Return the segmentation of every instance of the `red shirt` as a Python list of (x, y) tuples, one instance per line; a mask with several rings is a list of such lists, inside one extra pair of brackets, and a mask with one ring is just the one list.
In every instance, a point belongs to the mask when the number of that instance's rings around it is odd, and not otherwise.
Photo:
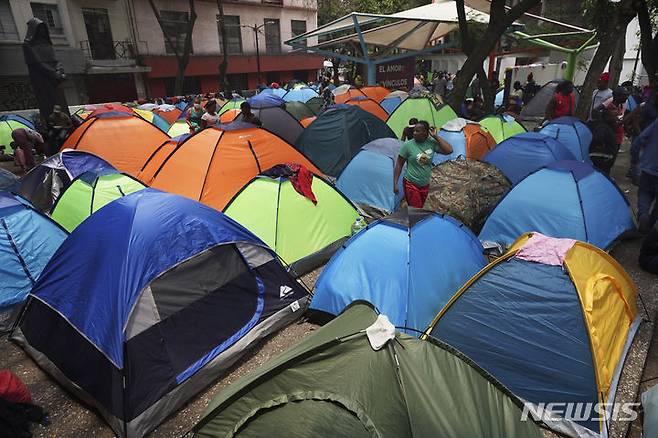
[(553, 118), (557, 118), (565, 116), (572, 115), (575, 107), (575, 97), (573, 92), (566, 96), (560, 93), (554, 93), (555, 106)]

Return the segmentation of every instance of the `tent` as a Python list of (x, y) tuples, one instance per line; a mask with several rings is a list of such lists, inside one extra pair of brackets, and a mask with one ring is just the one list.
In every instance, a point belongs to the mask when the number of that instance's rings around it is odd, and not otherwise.
[(167, 134), (171, 137), (177, 137), (181, 135), (190, 134), (190, 125), (187, 120), (181, 119), (183, 120), (178, 120), (173, 123), (167, 131)]
[(318, 93), (310, 88), (307, 87), (303, 88), (296, 88), (289, 91), (283, 96), (283, 100), (287, 102), (300, 102), (304, 103), (313, 98), (318, 97)]
[(486, 153), (495, 147), (496, 143), (493, 137), (476, 122), (472, 122), (461, 118), (457, 118), (445, 123), (439, 132), (439, 136), (451, 144), (453, 151), (450, 155), (435, 154), (433, 160), (435, 165), (441, 162), (462, 157), (469, 159), (478, 160), (484, 157)]
[(363, 146), (360, 151), (356, 154), (337, 178), (336, 187), (347, 197), (356, 204), (370, 217), (380, 217), (391, 213), (397, 209), (404, 195), (404, 191), (402, 181), (403, 171), (398, 182), (399, 190), (397, 196), (391, 189), (391, 183), (393, 179), (393, 174), (399, 150), (403, 142), (393, 138), (379, 138)]
[(374, 115), (384, 122), (388, 119), (388, 114), (375, 100), (361, 97), (356, 97), (347, 101), (346, 104), (351, 105), (358, 106), (364, 110)]
[(35, 208), (45, 213), (50, 213), (55, 202), (76, 177), (86, 172), (108, 172), (117, 171), (114, 167), (100, 157), (86, 152), (71, 150), (65, 150), (46, 159), (21, 178), (15, 191), (30, 202)]
[(145, 189), (111, 202), (77, 227), (56, 252), (32, 290), (24, 312), (12, 336), (40, 366), (68, 390), (97, 409), (119, 437), (143, 437), (168, 416), (213, 381), (259, 340), (298, 318), (306, 307), (307, 293), (280, 265), (272, 251), (245, 229), (219, 212), (188, 199), (150, 189)]
[(284, 109), (285, 100), (272, 95), (262, 94), (258, 94), (246, 100), (250, 103), (252, 112), (262, 123), (262, 127), (275, 134), (283, 139), (293, 145), (305, 129), (296, 118)]
[(360, 88), (360, 91), (368, 98), (373, 100), (379, 104), (384, 98), (390, 94), (390, 90), (384, 87), (380, 86), (367, 86)]
[(53, 207), (51, 218), (59, 224), (70, 233), (83, 221), (102, 207), (116, 199), (146, 188), (144, 185), (129, 175), (113, 172), (86, 172), (76, 178), (60, 196)]
[(136, 109), (132, 109), (136, 114), (166, 133), (169, 129), (170, 125), (166, 120), (157, 114), (151, 111)]
[(498, 167), (513, 184), (517, 183), (529, 174), (552, 162), (566, 160), (575, 160), (575, 158), (564, 145), (555, 139), (539, 133), (530, 132), (516, 135), (502, 142), (485, 156), (482, 160)]
[(262, 94), (271, 94), (282, 98), (287, 92), (285, 89), (281, 88), (271, 89), (273, 88), (267, 88), (261, 91)]
[(295, 148), (308, 157), (326, 174), (332, 176), (338, 176), (348, 163), (359, 151), (362, 146), (378, 138), (395, 138), (395, 135), (387, 125), (378, 118), (358, 107), (350, 105), (331, 108), (321, 113), (316, 120), (306, 128), (295, 144)]
[(296, 102), (288, 102), (284, 105), (284, 109), (299, 121), (303, 120), (303, 119), (316, 116), (312, 109), (302, 102)]
[(292, 183), (286, 178), (256, 177), (246, 184), (226, 206), (224, 213), (252, 232), (274, 250), (296, 275), (302, 275), (324, 264), (351, 233), (351, 227), (359, 216), (358, 212), (348, 199), (323, 179), (316, 175), (312, 177), (311, 189), (317, 201), (316, 204), (296, 190)]
[(0, 332), (9, 330), (18, 316), (23, 303), (43, 269), (62, 242), (66, 239), (67, 233), (54, 222), (34, 209), (26, 202), (18, 197), (7, 192), (0, 192), (0, 222), (2, 229), (0, 236), (0, 289)]
[(592, 139), (592, 133), (587, 125), (579, 120), (578, 118), (565, 116), (553, 120), (543, 127), (539, 132), (554, 138), (562, 143), (575, 156), (578, 161), (591, 162), (589, 155), (589, 149)]
[(166, 121), (170, 125), (172, 124), (182, 115), (183, 111), (175, 106), (173, 107), (165, 105), (162, 105), (158, 107), (153, 109), (152, 112), (156, 114)]
[[(546, 109), (549, 102), (555, 93), (556, 86), (563, 80), (553, 80), (544, 85), (535, 95), (523, 108), (520, 115), (523, 120), (543, 120), (546, 116)], [(578, 105), (579, 93), (574, 87), (575, 104)]]
[(484, 249), (474, 234), (460, 223), (452, 218), (421, 209), (405, 208), (368, 226), (365, 230), (361, 231), (340, 248), (325, 267), (317, 281), (310, 309), (337, 315), (353, 301), (364, 300), (371, 303), (397, 327), (410, 329), (409, 334), (416, 335), (427, 327), (437, 313), (460, 288), (465, 282), (485, 266)]
[(534, 421), (521, 422), (522, 402), (461, 354), (434, 339), (422, 340), (397, 332), (392, 334), (395, 339), (385, 343), (381, 349), (373, 349), (365, 330), (378, 320), (377, 314), (368, 303), (359, 302), (352, 305), (333, 321), (317, 330), (290, 349), (221, 391), (211, 402), (194, 430), (194, 438), (212, 438), (228, 436), (284, 436), (293, 438), (312, 437), (449, 437), (479, 437), (500, 438), (510, 437), (539, 438), (542, 432)]
[(227, 124), (232, 122), (236, 120), (239, 115), (240, 115), (241, 111), (240, 109), (230, 109), (222, 113), (219, 117), (219, 123), (222, 124)]
[(356, 88), (352, 86), (348, 86), (345, 88), (343, 88), (347, 86), (339, 86), (331, 92), (334, 94), (334, 102), (337, 104), (345, 103), (349, 100), (356, 97), (363, 97), (368, 98), (363, 92)]
[(308, 117), (300, 120), (300, 125), (301, 123), (304, 128), (307, 128), (311, 123), (317, 119), (317, 116), (311, 116), (313, 117)]
[(490, 264), (467, 283), (438, 315), (427, 333), (446, 342), (466, 355), (509, 389), (511, 393), (531, 404), (531, 411), (543, 416), (544, 422), (557, 432), (568, 436), (607, 437), (605, 416), (601, 414), (601, 421), (594, 420), (598, 414), (561, 418), (560, 411), (549, 414), (540, 407), (553, 403), (581, 403), (590, 405), (614, 402), (617, 384), (626, 355), (640, 321), (636, 306), (637, 290), (632, 280), (619, 264), (606, 253), (586, 243), (569, 240), (554, 239), (536, 234), (522, 237), (507, 254)]
[(306, 104), (315, 114), (319, 114), (324, 104), (324, 100), (320, 97), (314, 97), (306, 102)]
[(411, 118), (415, 118), (427, 121), (430, 125), (439, 129), (448, 121), (457, 118), (457, 116), (450, 106), (446, 105), (437, 106), (432, 100), (426, 97), (415, 98), (411, 97), (405, 100), (391, 113), (387, 122), (388, 126), (392, 129), (398, 139), (400, 138), (404, 129)]
[(220, 116), (227, 111), (233, 109), (235, 109), (239, 110), (240, 109), (240, 105), (246, 100), (244, 99), (240, 98), (238, 99), (232, 99), (226, 102), (217, 112)]
[(487, 219), (480, 234), (481, 240), (492, 241), (508, 245), (512, 243), (516, 237), (525, 232), (535, 231), (554, 237), (569, 238), (588, 242), (606, 250), (624, 233), (635, 229), (632, 212), (627, 200), (616, 185), (605, 175), (589, 164), (573, 161), (563, 161), (549, 164), (542, 169), (533, 173), (515, 185), (496, 207)]
[(22, 117), (14, 115), (4, 115), (0, 117), (0, 150), (4, 150), (4, 154), (13, 155), (13, 150), (10, 145), (14, 141), (11, 135), (13, 130), (21, 128), (25, 128), (34, 129), (34, 125), (30, 122)]
[(64, 143), (61, 150), (69, 148), (95, 154), (107, 161), (120, 171), (128, 173), (135, 176), (157, 147), (169, 138), (167, 134), (142, 118), (137, 116), (114, 112), (108, 112), (95, 117), (89, 117), (71, 133)]
[(19, 179), (15, 174), (3, 168), (0, 168), (0, 191), (6, 190), (10, 191), (14, 190), (18, 183)]
[(429, 194), (424, 208), (440, 213), (449, 215), (459, 220), (475, 232), (479, 232), (486, 218), (511, 187), (511, 184), (504, 174), (494, 166), (485, 162), (459, 159), (444, 162), (432, 169)]
[(480, 120), (479, 122), (483, 129), (490, 133), (497, 143), (499, 143), (506, 139), (515, 135), (527, 132), (524, 126), (509, 115), (504, 114), (502, 115), (490, 115)]
[(298, 163), (315, 173), (321, 173), (310, 161), (282, 139), (263, 129), (236, 122), (230, 125), (221, 125), (224, 130), (217, 127), (207, 128), (178, 142), (166, 142), (159, 147), (144, 166), (138, 177), (143, 183), (152, 187), (191, 198), (221, 211), (230, 199), (248, 182), (264, 170), (280, 163), (293, 162)]
[(393, 91), (386, 96), (379, 104), (386, 110), (389, 115), (405, 100), (409, 97), (408, 93), (403, 91)]

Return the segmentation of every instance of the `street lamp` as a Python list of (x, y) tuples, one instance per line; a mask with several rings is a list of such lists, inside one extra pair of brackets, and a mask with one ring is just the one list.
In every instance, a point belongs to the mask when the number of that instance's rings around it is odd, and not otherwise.
[(273, 21), (269, 21), (265, 20), (263, 24), (257, 25), (240, 25), (240, 27), (244, 27), (250, 29), (254, 31), (255, 39), (256, 52), (257, 64), (257, 82), (262, 84), (261, 79), (260, 59), (259, 52), (259, 41), (258, 34), (260, 30), (268, 24), (274, 23)]

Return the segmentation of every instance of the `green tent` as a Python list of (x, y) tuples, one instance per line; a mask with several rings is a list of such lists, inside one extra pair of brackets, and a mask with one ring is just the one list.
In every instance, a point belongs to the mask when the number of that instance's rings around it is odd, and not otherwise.
[(401, 138), (403, 130), (407, 126), (410, 119), (415, 118), (419, 120), (426, 120), (431, 126), (435, 126), (438, 130), (448, 121), (455, 119), (457, 115), (451, 107), (447, 105), (436, 105), (429, 97), (419, 97), (415, 98), (410, 96), (399, 105), (390, 115), (387, 121), (388, 126), (393, 130), (397, 138)]
[(11, 144), (13, 142), (12, 133), (14, 129), (24, 128), (33, 129), (30, 125), (28, 121), (24, 121), (20, 116), (8, 115), (10, 116), (0, 116), (0, 147), (4, 152), (4, 154), (10, 155), (14, 154)]
[(324, 101), (322, 97), (313, 97), (305, 103), (315, 114), (319, 114), (324, 104)]
[(272, 178), (265, 176), (258, 176), (245, 185), (242, 189), (224, 209), (224, 213), (238, 222), (257, 236), (275, 251), (296, 275), (302, 275), (325, 263), (330, 257), (351, 234), (351, 227), (359, 215), (352, 203), (341, 193), (320, 177), (313, 176), (311, 188), (317, 200), (317, 204), (296, 191), (291, 182), (286, 178)]
[(127, 174), (113, 173), (99, 175), (93, 172), (86, 172), (76, 178), (66, 190), (60, 196), (55, 203), (51, 216), (54, 220), (70, 233), (84, 220), (102, 207), (116, 199), (147, 187)]
[(524, 126), (509, 115), (490, 115), (480, 120), (479, 122), (483, 129), (490, 133), (497, 143), (499, 143), (508, 138), (521, 133), (527, 132)]
[(242, 99), (233, 99), (228, 101), (219, 109), (219, 110), (217, 114), (220, 116), (226, 112), (232, 109), (240, 109), (240, 105), (246, 100)]
[(298, 121), (307, 118), (312, 117), (318, 115), (308, 106), (302, 102), (295, 101), (291, 101), (284, 104), (284, 109), (289, 113), (295, 117)]
[(375, 352), (364, 331), (378, 318), (373, 308), (364, 302), (354, 302), (337, 318), (267, 364), (230, 385), (215, 397), (194, 429), (195, 438), (284, 436), (289, 437), (511, 437), (541, 437), (540, 427), (532, 421), (522, 421), (522, 403), (475, 364), (452, 348), (433, 339), (422, 340), (400, 333)]
[(170, 127), (166, 133), (171, 137), (176, 137), (181, 135), (190, 134), (190, 125), (185, 119), (181, 119), (175, 121)]

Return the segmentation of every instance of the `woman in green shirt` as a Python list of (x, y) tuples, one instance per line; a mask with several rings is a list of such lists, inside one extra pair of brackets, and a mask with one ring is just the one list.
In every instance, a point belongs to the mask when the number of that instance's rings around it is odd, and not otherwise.
[(403, 167), (406, 162), (406, 172), (403, 179), (405, 198), (409, 206), (413, 207), (422, 208), (428, 195), (433, 156), (435, 152), (447, 155), (453, 152), (452, 146), (446, 141), (437, 135), (436, 128), (430, 128), (428, 121), (421, 120), (415, 126), (413, 132), (413, 139), (405, 142), (400, 149), (395, 168), (393, 180), (394, 193), (398, 194), (398, 187), (397, 183)]

